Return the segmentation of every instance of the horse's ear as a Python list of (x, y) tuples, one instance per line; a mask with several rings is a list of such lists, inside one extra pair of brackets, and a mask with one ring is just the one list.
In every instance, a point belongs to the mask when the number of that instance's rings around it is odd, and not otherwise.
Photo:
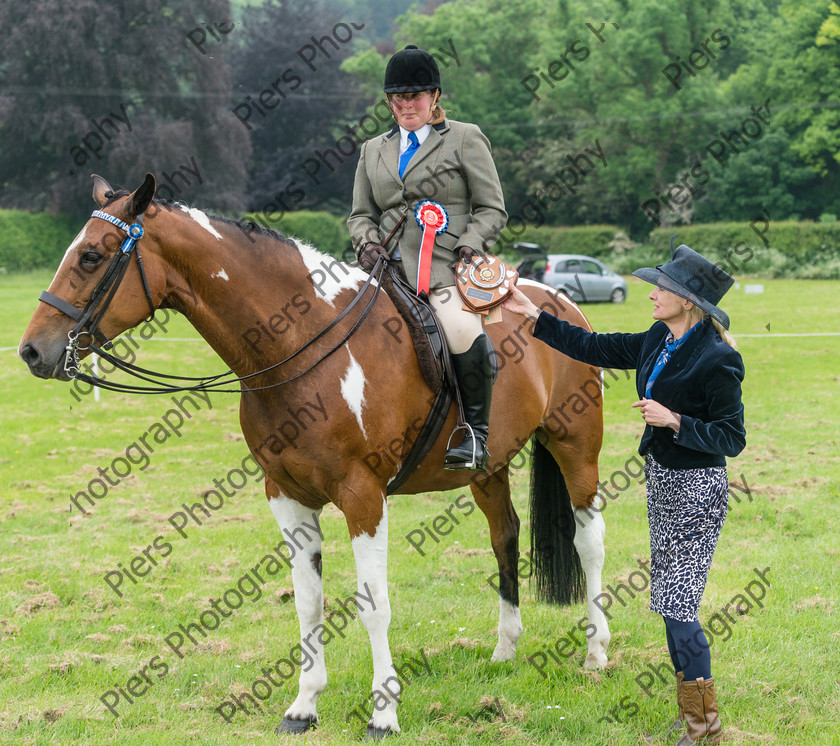
[(154, 197), (156, 189), (156, 183), (154, 175), (148, 172), (142, 185), (130, 195), (127, 209), (130, 216), (135, 217), (145, 212)]
[(113, 194), (113, 190), (109, 183), (102, 177), (96, 174), (92, 174), (91, 176), (94, 181), (92, 195), (94, 200), (99, 207), (103, 207), (107, 201)]

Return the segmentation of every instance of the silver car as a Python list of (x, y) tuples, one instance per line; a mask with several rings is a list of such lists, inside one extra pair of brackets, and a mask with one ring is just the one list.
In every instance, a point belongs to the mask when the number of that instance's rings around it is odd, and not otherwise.
[(607, 301), (615, 303), (623, 303), (627, 296), (627, 284), (623, 278), (609, 269), (597, 259), (582, 255), (551, 254), (541, 257), (526, 257), (517, 268), (521, 276), (530, 277), (560, 290), (576, 302), (590, 302)]

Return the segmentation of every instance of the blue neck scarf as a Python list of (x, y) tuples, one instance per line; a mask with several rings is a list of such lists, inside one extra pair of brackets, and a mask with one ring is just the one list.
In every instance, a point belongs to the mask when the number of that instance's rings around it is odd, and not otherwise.
[(700, 326), (703, 322), (697, 322), (681, 339), (675, 340), (672, 333), (669, 332), (665, 346), (660, 353), (646, 385), (645, 392), (645, 398), (650, 398), (652, 386), (655, 380), (675, 351), (681, 347), (685, 342)]

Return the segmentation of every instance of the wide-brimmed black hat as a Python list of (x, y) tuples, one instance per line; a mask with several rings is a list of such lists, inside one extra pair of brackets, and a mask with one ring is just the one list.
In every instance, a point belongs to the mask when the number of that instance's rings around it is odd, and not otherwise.
[(728, 315), (716, 306), (734, 283), (734, 279), (726, 272), (683, 243), (674, 250), (672, 238), (672, 256), (671, 260), (654, 268), (642, 268), (635, 271), (633, 275), (645, 281), (660, 287), (692, 302), (718, 321), (725, 329), (729, 329), (730, 321)]
[(390, 59), (386, 68), (384, 86), (384, 90), (386, 94), (416, 92), (428, 90), (441, 89), (440, 74), (438, 66), (433, 56), (427, 52), (413, 45), (408, 45), (402, 50), (394, 54)]

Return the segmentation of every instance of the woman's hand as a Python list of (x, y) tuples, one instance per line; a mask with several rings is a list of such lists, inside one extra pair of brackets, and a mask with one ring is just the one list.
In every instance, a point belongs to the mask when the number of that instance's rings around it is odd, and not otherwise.
[(370, 274), (380, 256), (384, 256), (387, 260), (389, 257), (387, 250), (379, 244), (369, 243), (364, 246), (359, 257), (359, 263), (362, 268)]
[(673, 412), (654, 400), (648, 399), (642, 399), (635, 402), (630, 406), (639, 408), (643, 418), (647, 424), (656, 427), (668, 427), (672, 429), (676, 432), (679, 432), (681, 417), (679, 414)]
[(525, 316), (535, 322), (542, 311), (516, 286), (512, 286), (508, 295), (500, 305), (504, 309), (513, 313)]
[(476, 252), (471, 248), (466, 246), (462, 246), (457, 249), (459, 256), (459, 261), (463, 261), (465, 265), (470, 265), (473, 259), (473, 258), (477, 256)]

